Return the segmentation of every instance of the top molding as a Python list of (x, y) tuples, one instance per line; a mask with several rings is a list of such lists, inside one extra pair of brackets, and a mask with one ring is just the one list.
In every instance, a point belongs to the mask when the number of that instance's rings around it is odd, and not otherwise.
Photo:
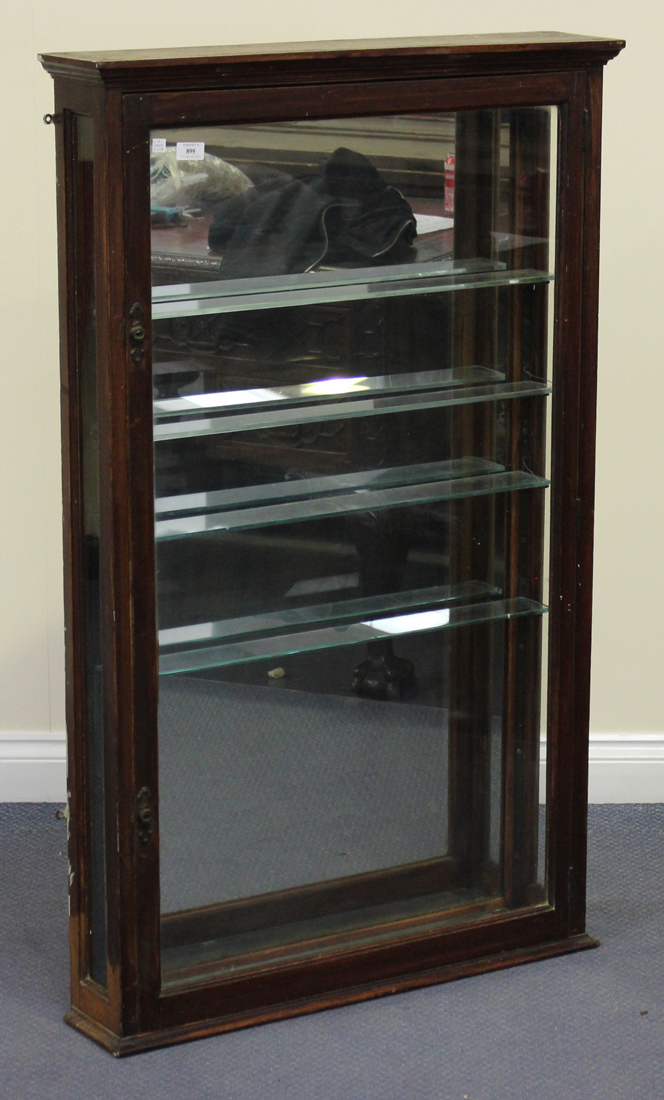
[(346, 81), (391, 80), (557, 70), (584, 69), (605, 64), (624, 47), (625, 41), (554, 32), (506, 34), (226, 46), (220, 47), (44, 54), (38, 59), (52, 75), (111, 85), (127, 91), (213, 87), (268, 86), (307, 82), (320, 84)]

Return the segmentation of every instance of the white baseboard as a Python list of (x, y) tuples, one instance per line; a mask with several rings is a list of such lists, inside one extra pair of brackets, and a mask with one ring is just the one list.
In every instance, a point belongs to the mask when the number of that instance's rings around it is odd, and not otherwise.
[[(589, 799), (591, 803), (635, 803), (664, 802), (664, 733), (593, 733), (590, 738)], [(0, 732), (0, 802), (66, 802), (66, 749), (64, 733), (16, 734)]]
[(594, 803), (655, 803), (664, 802), (664, 733), (631, 733), (627, 734), (609, 733), (591, 733), (589, 757), (589, 802)]
[(66, 802), (66, 739), (64, 733), (41, 733), (19, 734), (0, 731), (0, 802)]
[[(591, 733), (589, 748), (589, 800), (590, 804), (611, 803), (664, 803), (664, 733), (643, 733)], [(542, 761), (540, 769), (540, 800), (544, 802), (545, 780), (545, 749), (542, 743)]]

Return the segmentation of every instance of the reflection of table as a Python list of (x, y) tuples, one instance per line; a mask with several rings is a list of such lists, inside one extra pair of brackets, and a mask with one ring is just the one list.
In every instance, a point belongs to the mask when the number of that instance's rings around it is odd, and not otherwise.
[(184, 225), (167, 227), (165, 226), (153, 227), (151, 232), (153, 285), (158, 285), (194, 281), (201, 281), (218, 278), (219, 264), (219, 257), (214, 257), (209, 251), (207, 243), (208, 231), (211, 215), (199, 218), (188, 218)]
[[(220, 258), (209, 251), (207, 243), (211, 214), (198, 218), (188, 218), (185, 225), (171, 227), (163, 226), (153, 227), (151, 232), (153, 284), (158, 285), (218, 278)], [(453, 228), (419, 235), (416, 241), (416, 259), (427, 260), (451, 255), (453, 247)], [(444, 217), (442, 200), (410, 199), (410, 203), (416, 214)]]

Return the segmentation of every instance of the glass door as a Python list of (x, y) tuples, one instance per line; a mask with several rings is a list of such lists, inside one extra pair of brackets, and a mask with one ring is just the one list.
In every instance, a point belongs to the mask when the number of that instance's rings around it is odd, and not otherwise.
[(536, 107), (152, 131), (150, 161), (157, 629), (160, 658), (159, 721), (161, 936), (163, 981), (170, 987), (347, 944), (543, 903), (544, 815), (539, 786), (547, 599), (548, 433), (557, 110)]

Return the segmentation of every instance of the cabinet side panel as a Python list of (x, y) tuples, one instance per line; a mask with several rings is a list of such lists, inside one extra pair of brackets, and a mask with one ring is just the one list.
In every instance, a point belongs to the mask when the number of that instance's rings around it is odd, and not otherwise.
[(93, 981), (104, 988), (107, 984), (106, 867), (104, 838), (106, 801), (105, 796), (103, 687), (103, 666), (101, 653), (100, 556), (100, 495), (99, 400), (96, 345), (96, 310), (94, 273), (95, 215), (94, 186), (94, 123), (90, 116), (79, 114), (74, 118), (75, 136), (73, 171), (75, 185), (76, 295), (75, 299), (80, 412), (79, 441), (81, 460), (81, 571), (83, 654), (89, 799), (89, 921), (88, 972)]
[(80, 618), (80, 592), (73, 579), (80, 576), (79, 548), (79, 470), (77, 402), (76, 335), (73, 312), (69, 305), (74, 299), (73, 285), (75, 264), (75, 248), (66, 228), (73, 220), (73, 201), (71, 171), (72, 115), (60, 108), (62, 124), (56, 128), (58, 218), (60, 234), (59, 261), (63, 512), (63, 532), (65, 568), (64, 593), (66, 632), (66, 695), (68, 742), (69, 857), (70, 875), (69, 899), (72, 994), (74, 999), (81, 973), (85, 973), (86, 909), (85, 871), (83, 860), (85, 845), (85, 758), (81, 733), (83, 726), (80, 685), (76, 673), (80, 665), (80, 642), (76, 625)]
[(109, 1025), (110, 1021), (107, 962), (106, 809), (101, 641), (99, 549), (100, 511), (99, 400), (96, 319), (95, 255), (99, 206), (95, 143), (99, 148), (99, 97), (87, 89), (58, 82), (56, 89), (56, 110), (58, 158), (58, 213), (61, 245), (59, 269), (60, 285), (64, 516), (67, 710), (69, 745), (68, 790), (70, 813), (70, 884), (72, 1000), (80, 1010)]
[(589, 723), (594, 505), (599, 269), (600, 179), (602, 92), (603, 69), (597, 68), (588, 73), (586, 80), (587, 94), (585, 120), (586, 154), (584, 189), (583, 321), (581, 350), (583, 369), (580, 385), (580, 425), (578, 539), (579, 568), (577, 572), (577, 640), (575, 652), (575, 672), (579, 701), (575, 743), (577, 750), (576, 781), (572, 796), (574, 803), (572, 817), (574, 824), (572, 843), (575, 852), (570, 915), (571, 931), (576, 932), (585, 928), (587, 796), (588, 769), (587, 748)]
[(568, 934), (583, 926), (582, 921), (570, 926), (571, 914), (585, 890), (585, 832), (587, 781), (588, 687), (587, 665), (589, 646), (590, 604), (582, 590), (586, 584), (588, 525), (592, 525), (592, 497), (580, 476), (594, 447), (592, 420), (585, 424), (582, 409), (584, 402), (594, 409), (594, 361), (589, 354), (583, 327), (597, 301), (593, 295), (589, 304), (583, 257), (590, 210), (585, 206), (587, 112), (585, 74), (578, 74), (570, 101), (561, 116), (561, 163), (559, 175), (559, 218), (557, 270), (566, 273), (557, 298), (554, 347), (553, 473), (551, 545), (552, 549), (549, 711), (548, 804), (551, 808), (548, 860), (553, 903)]
[(66, 184), (66, 202), (70, 231), (67, 253), (66, 299), (68, 364), (72, 371), (64, 386), (64, 421), (69, 453), (67, 548), (71, 576), (77, 580), (67, 593), (73, 632), (69, 650), (69, 672), (74, 681), (71, 697), (70, 732), (76, 729), (80, 740), (85, 795), (77, 808), (76, 826), (84, 824), (87, 875), (77, 859), (81, 885), (75, 892), (73, 911), (83, 921), (82, 936), (76, 946), (77, 963), (84, 977), (87, 973), (99, 986), (106, 986), (106, 903), (104, 841), (103, 727), (99, 598), (99, 468), (94, 277), (94, 224), (93, 121), (89, 115), (65, 112), (63, 156)]

